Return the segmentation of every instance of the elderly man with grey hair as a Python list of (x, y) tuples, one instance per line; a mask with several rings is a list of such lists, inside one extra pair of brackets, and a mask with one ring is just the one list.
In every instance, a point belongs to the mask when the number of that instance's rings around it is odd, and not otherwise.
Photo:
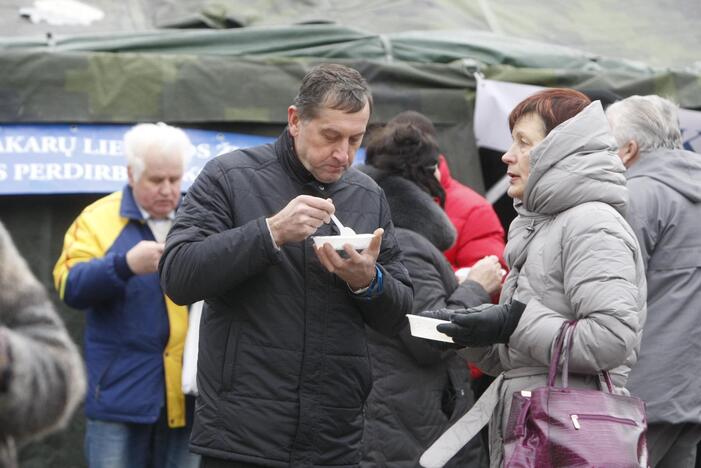
[(137, 124), (124, 136), (124, 148), (127, 160), (128, 184), (121, 190), (98, 200), (83, 210), (65, 234), (64, 249), (54, 268), (55, 285), (62, 300), (71, 307), (84, 310), (86, 318), (85, 354), (88, 371), (88, 390), (85, 409), (88, 420), (86, 427), (86, 454), (90, 468), (195, 467), (199, 462), (198, 457), (188, 451), (188, 446), (194, 403), (184, 396), (181, 387), (182, 357), (188, 322), (188, 308), (174, 304), (160, 288), (157, 264), (163, 252), (165, 238), (180, 200), (182, 177), (192, 151), (190, 140), (182, 130), (162, 123), (154, 124)]
[(698, 229), (701, 210), (701, 155), (683, 150), (676, 105), (666, 99), (652, 95), (630, 97), (609, 106), (607, 114), (619, 148), (618, 154), (626, 166), (630, 201), (628, 219), (638, 238), (646, 267), (648, 286), (648, 315), (637, 365), (632, 369), (628, 384), (630, 391), (646, 401), (649, 425), (648, 440), (651, 467), (681, 468), (694, 466), (697, 444), (701, 438), (701, 361), (698, 356), (701, 348), (701, 316), (698, 311), (701, 300), (701, 246)]

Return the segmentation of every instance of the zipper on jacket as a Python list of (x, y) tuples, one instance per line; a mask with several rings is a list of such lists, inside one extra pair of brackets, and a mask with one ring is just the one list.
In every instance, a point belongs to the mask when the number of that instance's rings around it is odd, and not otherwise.
[(574, 428), (577, 430), (581, 429), (581, 427), (578, 421), (578, 415), (574, 414), (570, 415)]
[(584, 414), (574, 414), (570, 415), (574, 428), (577, 430), (581, 429), (580, 420), (587, 420), (604, 421), (613, 422), (635, 426), (639, 425), (633, 420), (626, 418), (621, 418), (613, 416), (606, 415)]

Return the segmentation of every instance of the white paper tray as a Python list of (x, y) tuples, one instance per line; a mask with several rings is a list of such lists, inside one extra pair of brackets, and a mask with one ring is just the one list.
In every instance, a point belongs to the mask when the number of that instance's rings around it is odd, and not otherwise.
[(406, 314), (409, 320), (411, 333), (414, 336), (422, 338), (445, 342), (454, 343), (452, 338), (436, 330), (437, 325), (443, 323), (450, 323), (449, 321), (415, 315), (411, 314)]

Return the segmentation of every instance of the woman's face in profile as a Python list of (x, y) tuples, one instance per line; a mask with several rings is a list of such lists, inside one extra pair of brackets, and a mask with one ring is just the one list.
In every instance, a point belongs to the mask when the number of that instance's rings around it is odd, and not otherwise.
[(535, 113), (530, 113), (522, 116), (515, 124), (512, 131), (512, 136), (513, 142), (509, 149), (502, 157), (502, 161), (508, 166), (507, 170), (507, 174), (509, 178), (509, 186), (507, 193), (511, 198), (522, 199), (525, 187), (530, 171), (530, 152), (537, 144), (545, 138), (545, 124), (539, 115)]

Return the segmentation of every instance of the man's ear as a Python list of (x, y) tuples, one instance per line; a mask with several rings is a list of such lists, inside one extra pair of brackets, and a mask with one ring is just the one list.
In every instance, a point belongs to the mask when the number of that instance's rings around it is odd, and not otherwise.
[(628, 168), (638, 160), (639, 156), (639, 146), (636, 141), (631, 139), (627, 141), (624, 145), (619, 148), (618, 154), (623, 163), (626, 168)]
[(128, 183), (132, 188), (134, 184), (134, 179), (132, 170), (131, 166), (127, 166)]
[(296, 137), (299, 133), (299, 129), (300, 119), (298, 110), (294, 105), (288, 106), (288, 126), (291, 137)]

